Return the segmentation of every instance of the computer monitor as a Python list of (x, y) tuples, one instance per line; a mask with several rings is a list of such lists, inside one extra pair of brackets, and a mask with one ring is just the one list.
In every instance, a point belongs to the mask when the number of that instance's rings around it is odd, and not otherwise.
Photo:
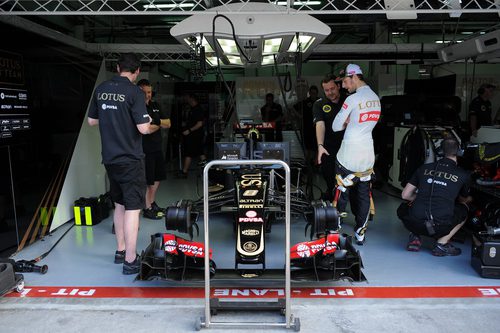
[(290, 165), (290, 142), (258, 142), (256, 148), (254, 152), (254, 159), (276, 159), (281, 160)]
[(404, 87), (404, 93), (408, 95), (440, 96), (450, 96), (455, 95), (456, 79), (456, 75), (455, 74), (435, 78), (425, 79), (409, 79), (405, 80)]
[(214, 155), (215, 159), (226, 160), (233, 160), (246, 159), (247, 155), (246, 142), (216, 142), (215, 145)]
[(417, 122), (418, 118), (418, 113), (419, 101), (417, 96), (413, 95), (394, 95), (392, 96), (383, 96), (381, 99), (382, 114), (381, 123), (390, 127), (398, 126), (402, 124), (413, 124)]

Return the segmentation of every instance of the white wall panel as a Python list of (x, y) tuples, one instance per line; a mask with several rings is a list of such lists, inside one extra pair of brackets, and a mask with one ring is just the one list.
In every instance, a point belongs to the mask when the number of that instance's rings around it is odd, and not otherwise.
[[(56, 211), (51, 226), (51, 231), (74, 217), (73, 208), (74, 201), (80, 197), (96, 196), (105, 193), (106, 189), (106, 178), (104, 166), (101, 163), (101, 149), (100, 136), (98, 126), (92, 127), (87, 124), (87, 116), (85, 116), (83, 122), (71, 160), (66, 176), (59, 200), (56, 206)], [(99, 84), (107, 79), (112, 74), (106, 72), (104, 60), (103, 60), (94, 88)]]

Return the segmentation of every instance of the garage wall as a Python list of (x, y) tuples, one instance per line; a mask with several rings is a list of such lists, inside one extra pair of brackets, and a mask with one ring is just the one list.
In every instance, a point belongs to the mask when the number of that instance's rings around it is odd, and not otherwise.
[[(71, 160), (58, 202), (50, 230), (53, 230), (67, 221), (73, 218), (73, 202), (80, 197), (85, 197), (96, 196), (106, 192), (105, 170), (101, 162), (101, 147), (99, 130), (97, 126), (92, 127), (87, 124), (87, 117), (84, 117), (73, 154)], [(94, 88), (113, 74), (106, 72), (104, 60), (101, 65), (97, 79)]]

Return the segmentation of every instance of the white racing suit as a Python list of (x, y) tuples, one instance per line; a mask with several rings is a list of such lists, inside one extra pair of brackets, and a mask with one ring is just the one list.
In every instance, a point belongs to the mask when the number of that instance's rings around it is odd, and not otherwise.
[[(372, 131), (380, 117), (381, 109), (379, 97), (366, 85), (357, 89), (356, 93), (347, 97), (340, 111), (337, 115), (332, 125), (333, 131), (340, 131), (344, 128), (344, 124), (348, 121), (342, 143), (337, 156), (337, 173), (336, 177), (337, 183), (334, 204), (339, 212), (340, 216), (345, 216), (347, 201), (351, 198), (351, 209), (355, 217), (356, 223), (355, 230), (358, 235), (363, 236), (366, 230), (371, 209), (373, 210), (373, 203), (371, 197), (370, 182), (373, 172), (375, 157), (372, 135)], [(350, 188), (352, 193), (348, 193)]]

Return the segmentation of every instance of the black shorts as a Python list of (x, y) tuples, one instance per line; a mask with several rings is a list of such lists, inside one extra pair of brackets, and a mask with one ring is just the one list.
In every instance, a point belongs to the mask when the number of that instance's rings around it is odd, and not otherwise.
[(204, 154), (204, 139), (202, 133), (198, 134), (199, 133), (193, 133), (184, 137), (184, 155), (187, 157), (196, 157), (201, 155)]
[(166, 175), (165, 164), (163, 154), (160, 150), (159, 152), (145, 153), (145, 169), (146, 181), (147, 185), (154, 185), (154, 181), (160, 181), (166, 179)]
[[(456, 203), (454, 210), (454, 215), (450, 222), (451, 223), (436, 223), (434, 226), (435, 233), (432, 237), (436, 238), (440, 238), (449, 234), (454, 227), (459, 224), (465, 221), (468, 215), (468, 207), (464, 204), (460, 204)], [(411, 232), (418, 235), (430, 236), (425, 225), (425, 221), (410, 216), (409, 211), (409, 207), (407, 203), (402, 203), (399, 207), (397, 211), (398, 216), (402, 221), (406, 228)]]
[(138, 161), (131, 161), (126, 163), (114, 164), (109, 164), (105, 165), (110, 183), (110, 194), (113, 202), (123, 205), (126, 210), (134, 210), (143, 209), (145, 206), (145, 198), (146, 186), (144, 166), (144, 162), (142, 160)]

